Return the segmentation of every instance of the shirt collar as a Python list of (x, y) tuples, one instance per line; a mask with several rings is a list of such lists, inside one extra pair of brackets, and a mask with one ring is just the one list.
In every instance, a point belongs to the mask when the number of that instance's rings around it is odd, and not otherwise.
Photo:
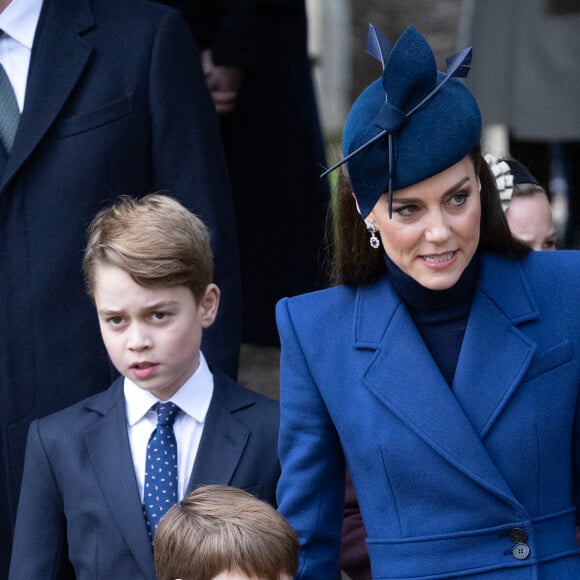
[(35, 33), (43, 3), (43, 0), (13, 0), (0, 15), (0, 28), (10, 37), (30, 50), (32, 49)]
[[(213, 376), (202, 353), (200, 351), (200, 364), (194, 373), (175, 394), (170, 400), (178, 406), (181, 410), (199, 423), (203, 425), (213, 394)], [(125, 376), (124, 381), (124, 392), (126, 404), (126, 413), (129, 426), (133, 426), (144, 417), (154, 404), (158, 403), (159, 399), (149, 392), (142, 389)]]

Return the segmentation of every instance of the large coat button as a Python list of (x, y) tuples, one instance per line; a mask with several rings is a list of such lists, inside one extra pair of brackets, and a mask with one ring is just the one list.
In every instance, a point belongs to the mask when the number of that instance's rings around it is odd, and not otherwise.
[(528, 538), (528, 534), (527, 533), (524, 529), (520, 528), (513, 528), (510, 532), (510, 539), (515, 543), (523, 543), (527, 542)]
[(530, 549), (528, 545), (524, 543), (517, 543), (514, 547), (512, 551), (514, 557), (518, 560), (523, 560), (528, 557), (530, 553)]

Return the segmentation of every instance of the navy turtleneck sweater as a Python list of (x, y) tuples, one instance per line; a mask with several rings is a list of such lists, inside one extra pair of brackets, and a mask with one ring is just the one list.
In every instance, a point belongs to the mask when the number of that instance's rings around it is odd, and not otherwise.
[(454, 287), (444, 290), (432, 290), (425, 288), (401, 270), (389, 257), (385, 255), (389, 278), (406, 305), (424, 341), (447, 383), (451, 388), (456, 368), (474, 293), (479, 269), (479, 259), (476, 253)]

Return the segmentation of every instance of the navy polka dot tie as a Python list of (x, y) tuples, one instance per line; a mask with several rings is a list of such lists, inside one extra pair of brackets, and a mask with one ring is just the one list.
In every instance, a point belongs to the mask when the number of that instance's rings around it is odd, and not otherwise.
[(152, 408), (157, 410), (158, 420), (156, 429), (152, 433), (147, 448), (146, 465), (144, 485), (144, 498), (143, 503), (145, 518), (147, 522), (149, 535), (153, 539), (158, 523), (163, 514), (177, 501), (178, 487), (177, 458), (177, 445), (173, 428), (173, 424), (180, 408), (171, 402), (158, 403)]

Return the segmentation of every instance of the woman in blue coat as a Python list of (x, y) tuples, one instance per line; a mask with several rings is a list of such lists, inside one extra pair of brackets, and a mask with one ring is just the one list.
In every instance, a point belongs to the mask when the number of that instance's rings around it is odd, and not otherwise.
[(576, 410), (580, 377), (580, 255), (576, 252), (530, 252), (510, 235), (490, 171), (479, 155), (480, 115), (476, 100), (455, 76), (465, 76), (471, 57), (469, 49), (449, 59), (447, 74), (437, 72), (432, 50), (418, 31), (410, 26), (394, 47), (371, 26), (367, 50), (383, 63), (383, 76), (364, 90), (351, 109), (342, 138), (351, 190), (343, 186), (338, 204), (334, 264), (336, 287), (280, 301), (276, 310), (282, 346), (279, 509), (299, 534), (302, 550), (298, 579), (334, 579), (338, 570), (346, 464), (352, 477), (368, 537), (367, 542), (374, 579), (562, 580), (580, 577), (575, 538), (576, 512), (580, 490), (580, 411)]

